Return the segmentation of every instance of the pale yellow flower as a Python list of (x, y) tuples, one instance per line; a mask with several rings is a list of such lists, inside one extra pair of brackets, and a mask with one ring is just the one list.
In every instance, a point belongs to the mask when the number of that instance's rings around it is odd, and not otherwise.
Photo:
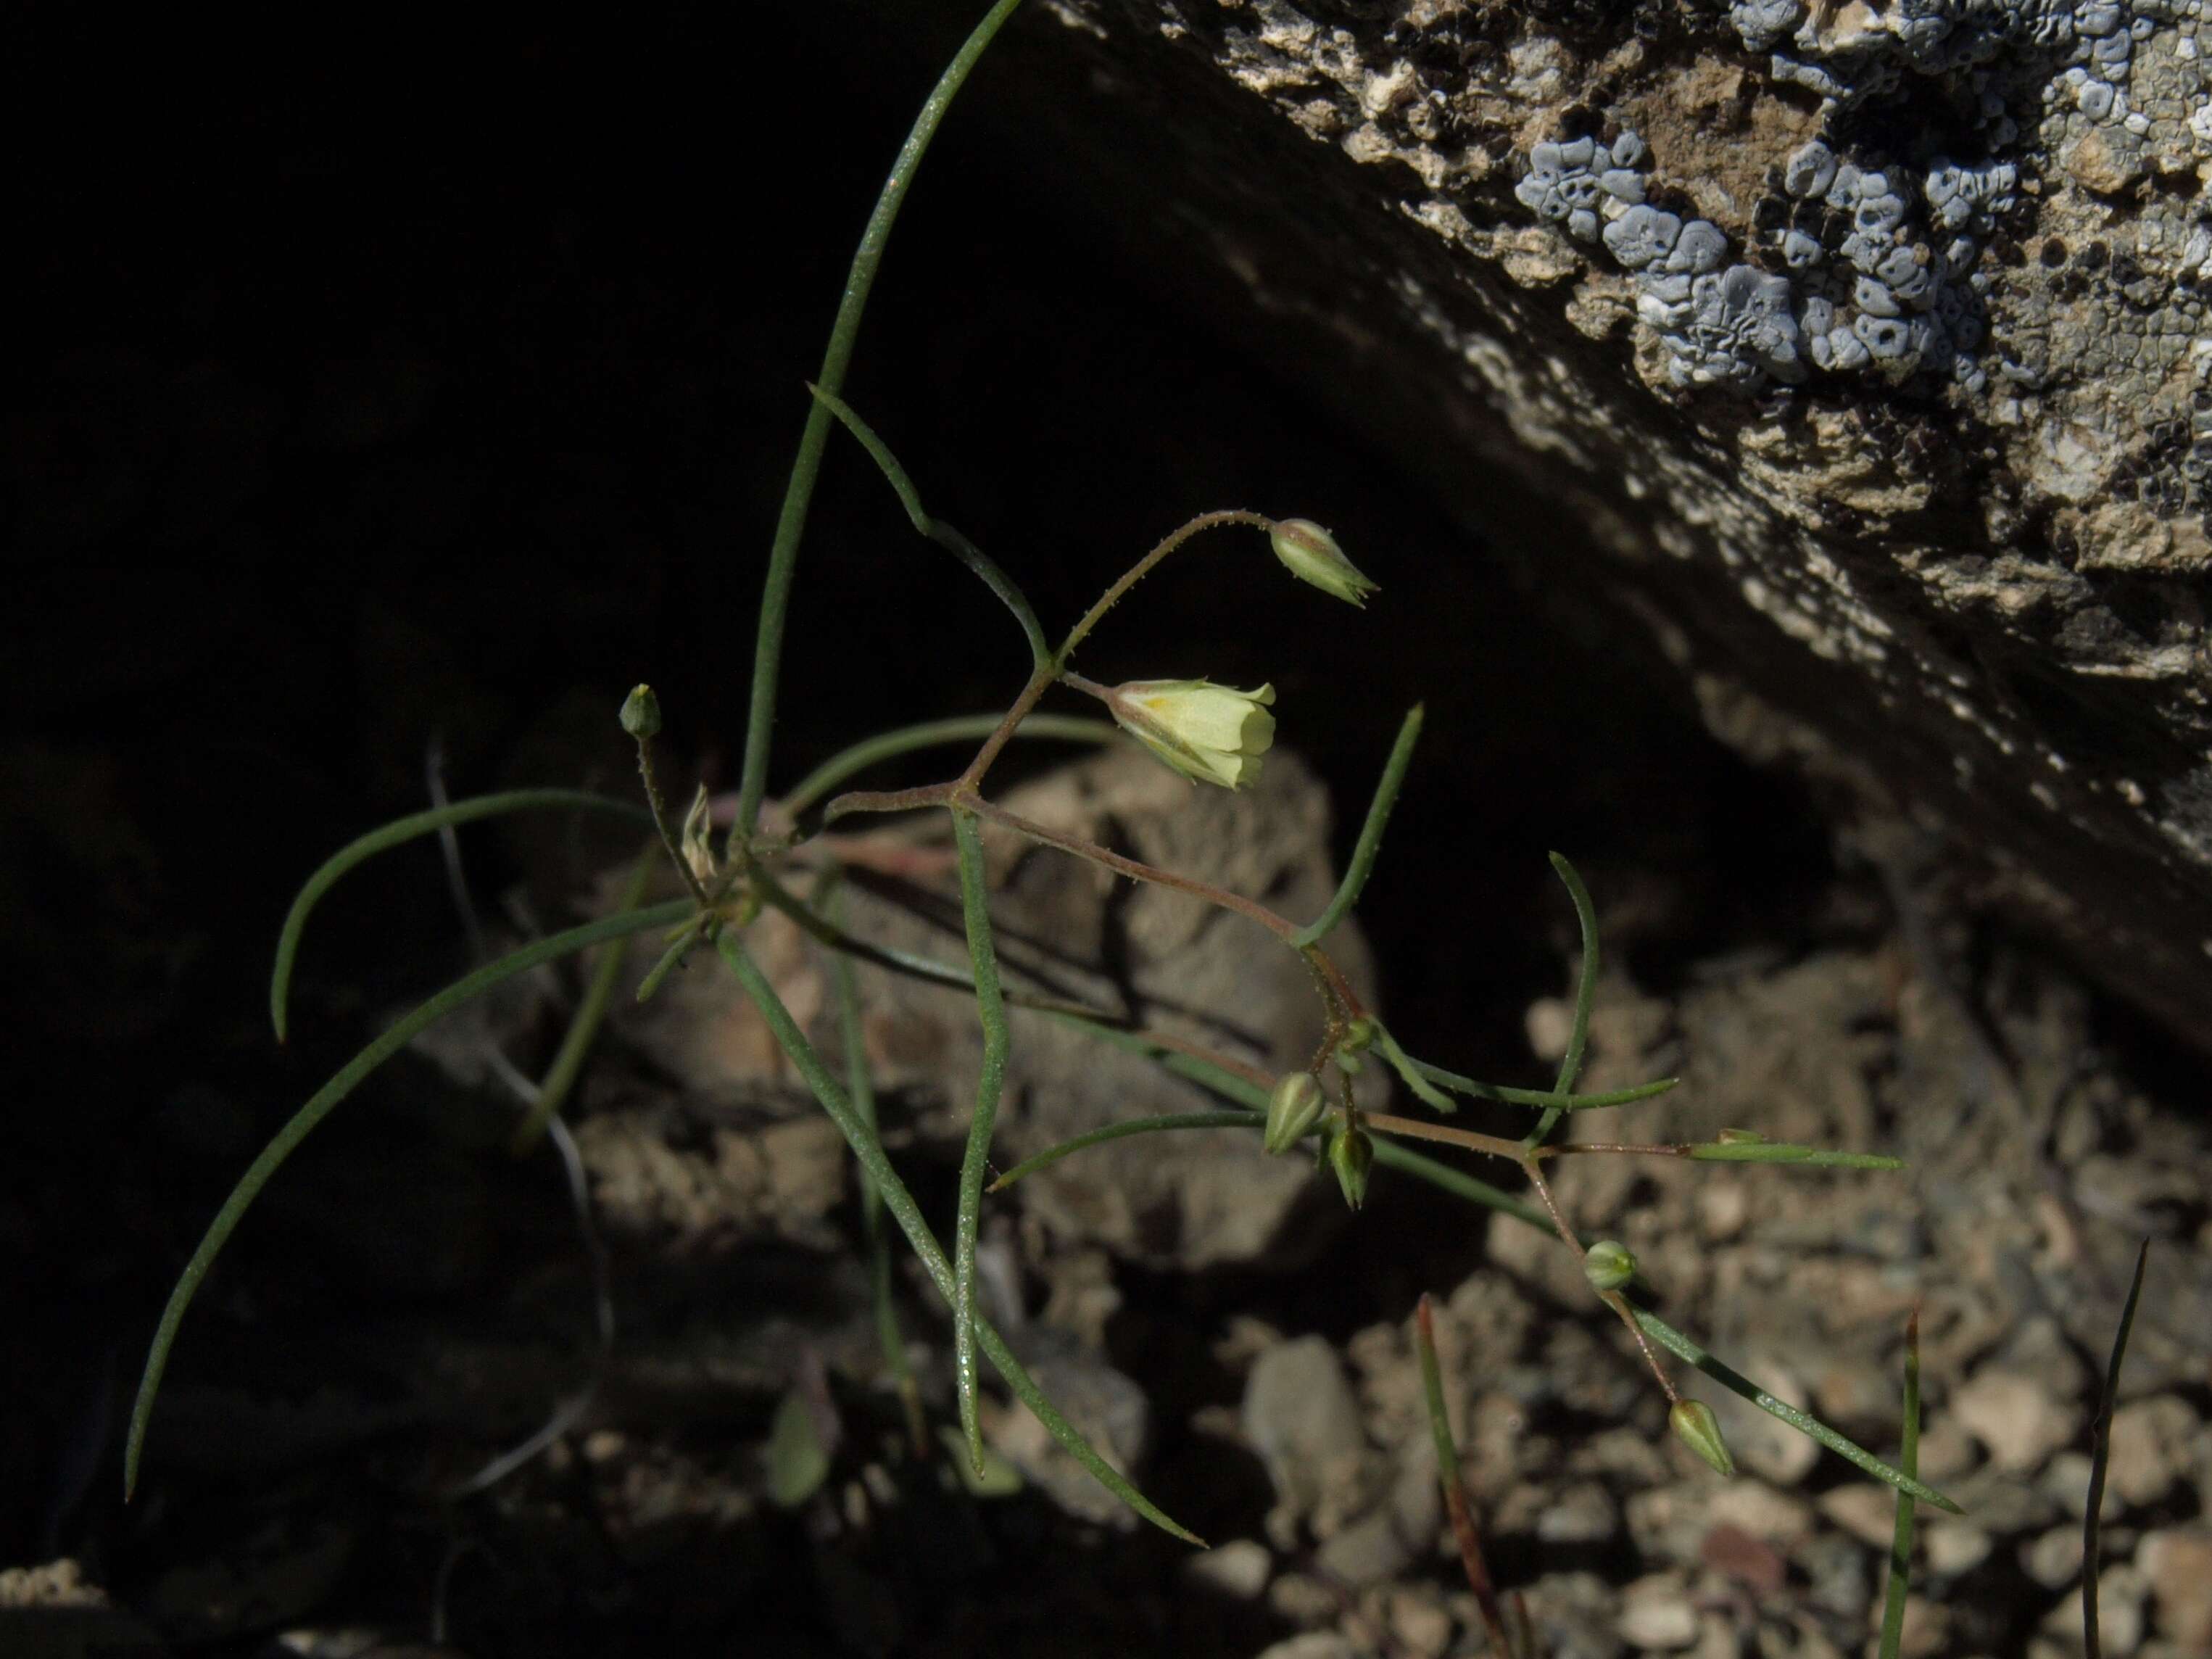
[(1115, 721), (1166, 763), (1191, 778), (1235, 789), (1257, 779), (1261, 757), (1273, 742), (1274, 721), (1266, 707), (1274, 701), (1271, 684), (1246, 692), (1201, 679), (1133, 682), (1115, 688), (1106, 700)]

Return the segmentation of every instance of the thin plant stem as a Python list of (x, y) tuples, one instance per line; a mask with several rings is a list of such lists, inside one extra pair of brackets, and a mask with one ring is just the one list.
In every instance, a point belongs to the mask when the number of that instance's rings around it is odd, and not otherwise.
[[(980, 789), (983, 778), (1015, 731), (1052, 684), (1066, 672), (1072, 653), (1114, 604), (1163, 559), (1199, 532), (1216, 526), (1242, 523), (1268, 529), (1273, 522), (1261, 515), (1236, 509), (1199, 515), (1173, 531), (1118, 580), (1077, 624), (1055, 653), (1048, 660), (1038, 664), (1018, 696), (957, 781), (961, 793), (972, 798)], [(1097, 696), (1103, 689), (1085, 681)]]
[(989, 911), (981, 836), (974, 816), (956, 807), (951, 813), (958, 856), (964, 925), (974, 975), (977, 1012), (984, 1040), (975, 1100), (960, 1172), (955, 1238), (953, 1301), (956, 1390), (961, 1420), (973, 1467), (980, 1477), (985, 1468), (977, 1402), (975, 1278), (981, 1200), (1010, 1044)]
[[(895, 1302), (890, 1237), (882, 1222), (883, 1195), (865, 1166), (857, 1161), (864, 1231), (869, 1252), (871, 1289), (878, 1340), (886, 1369), (903, 1407), (913, 1454), (917, 1460), (927, 1455), (927, 1436), (920, 1390), (908, 1358)], [(877, 1106), (860, 1010), (856, 978), (851, 957), (842, 951), (831, 954), (831, 972), (847, 1088), (854, 1112), (880, 1145)], [(815, 896), (832, 924), (842, 927), (842, 895), (834, 866), (823, 876)]]
[(851, 813), (889, 814), (947, 806), (955, 795), (957, 784), (943, 783), (895, 791), (850, 791), (830, 800), (823, 811), (823, 827)]
[(180, 1273), (157, 1324), (133, 1408), (125, 1447), (125, 1492), (126, 1502), (135, 1490), (147, 1428), (166, 1364), (185, 1310), (221, 1251), (263, 1188), (309, 1133), (370, 1074), (437, 1021), (506, 981), (549, 963), (611, 939), (675, 924), (691, 913), (691, 901), (684, 899), (597, 921), (536, 942), (471, 972), (420, 1005), (362, 1049), (279, 1129), (239, 1179)]
[(2146, 1238), (2139, 1247), (2137, 1260), (2111, 1352), (2099, 1411), (2093, 1431), (2093, 1457), (2084, 1523), (2084, 1557), (2082, 1596), (2086, 1659), (2100, 1659), (2099, 1583), (2100, 1573), (2100, 1515), (2109, 1461), (2111, 1429), (2120, 1375), (2143, 1283), (2149, 1241)]
[(641, 780), (656, 830), (669, 860), (702, 911), (713, 909), (713, 902), (698, 875), (683, 852), (677, 833), (671, 822), (653, 763), (653, 738), (642, 732), (635, 738)]
[(1342, 921), (1356, 903), (1377, 859), (1385, 828), (1403, 784), (1423, 723), (1424, 708), (1418, 703), (1406, 714), (1370, 804), (1352, 854), (1334, 896), (1320, 917), (1293, 936), (1292, 943), (1302, 947), (1317, 945)]
[[(1638, 1322), (1634, 1310), (1619, 1290), (1595, 1291), (1600, 1300), (1622, 1321), (1671, 1407), (1679, 1403), (1679, 1396), (1665, 1369)], [(1554, 1231), (1570, 1250), (1578, 1253), (1584, 1248), (1577, 1233), (1565, 1218), (1542, 1175), (1535, 1149), (1522, 1149), (1520, 1164), (1542, 1204)]]
[(1231, 509), (1200, 514), (1174, 530), (1111, 586), (1097, 602), (1079, 619), (1054, 654), (1054, 665), (1064, 668), (1079, 645), (1092, 632), (1109, 611), (1151, 570), (1193, 537), (1207, 529), (1229, 525), (1247, 525), (1264, 530), (1271, 529), (1273, 521), (1261, 514)]
[(632, 800), (565, 788), (532, 788), (477, 797), (398, 818), (357, 838), (329, 857), (310, 874), (292, 904), (280, 932), (270, 988), (270, 1013), (276, 1038), (281, 1043), (288, 1038), (289, 988), (307, 921), (324, 895), (346, 874), (369, 858), (418, 838), (489, 817), (530, 810), (559, 810), (602, 812), (650, 825), (650, 813)]
[[(902, 1181), (834, 1077), (771, 985), (732, 933), (726, 929), (714, 941), (717, 951), (766, 1021), (780, 1047), (838, 1127), (881, 1193), (886, 1209), (903, 1231), (925, 1270), (949, 1307), (955, 1290), (952, 1267)], [(1057, 1443), (1129, 1508), (1153, 1524), (1187, 1542), (1203, 1546), (1203, 1540), (1165, 1515), (1096, 1450), (1051, 1403), (991, 1323), (978, 1318), (975, 1329), (981, 1351)]]
[(1434, 1336), (1431, 1298), (1425, 1291), (1416, 1305), (1416, 1335), (1426, 1406), (1442, 1489), (1466, 1577), (1475, 1599), (1497, 1659), (1506, 1659), (1512, 1654), (1502, 1608), (1481, 1547), (1448, 1416)]
[[(995, 731), (1004, 717), (996, 714), (951, 718), (913, 725), (878, 734), (837, 753), (807, 775), (778, 802), (784, 812), (794, 818), (848, 778), (884, 760), (930, 747), (979, 739)], [(1019, 738), (1097, 744), (1109, 744), (1119, 738), (1119, 729), (1109, 721), (1079, 716), (1031, 714), (1020, 724), (1014, 734)]]
[[(781, 657), (796, 557), (832, 422), (828, 407), (813, 398), (793, 465), (768, 562), (756, 642), (751, 693), (736, 817), (729, 842), (733, 851), (752, 836), (764, 796), (780, 673)], [(1021, 4), (1021, 0), (998, 0), (954, 56), (927, 99), (887, 177), (857, 247), (815, 385), (833, 396), (841, 392), (867, 300), (898, 213), (926, 153), (955, 96), (995, 35)]]
[[(1915, 1525), (1915, 1499), (1901, 1489), (1897, 1493), (1882, 1626), (1878, 1650), (1879, 1659), (1899, 1659), (1908, 1596)], [(1903, 1415), (1898, 1468), (1906, 1476), (1917, 1478), (1920, 1417), (1920, 1371), (1919, 1310), (1917, 1306), (1909, 1316), (1906, 1328)]]
[(1391, 1115), (1362, 1112), (1359, 1118), (1364, 1126), (1379, 1132), (1457, 1146), (1520, 1163), (1523, 1156), (1522, 1147), (1516, 1141)]
[[(519, 1157), (532, 1150), (572, 1092), (583, 1063), (600, 1030), (629, 953), (631, 936), (627, 934), (603, 945), (586, 992), (524, 1119), (510, 1139), (510, 1150)], [(618, 906), (624, 912), (634, 910), (641, 903), (656, 862), (657, 843), (648, 842), (635, 864)]]
[[(1051, 846), (1129, 878), (1173, 890), (1242, 915), (1267, 929), (1286, 944), (1291, 944), (1297, 927), (1269, 908), (1233, 891), (1134, 860), (1098, 845), (1027, 818), (980, 797), (963, 793), (957, 802), (984, 819), (1040, 843)], [(1335, 965), (1318, 946), (1294, 946), (1325, 980), (1344, 1019), (1357, 1018), (1364, 1007)]]

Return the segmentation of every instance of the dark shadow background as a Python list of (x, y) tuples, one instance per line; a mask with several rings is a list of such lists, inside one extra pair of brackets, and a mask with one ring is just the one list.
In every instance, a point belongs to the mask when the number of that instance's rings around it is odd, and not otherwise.
[[(629, 784), (614, 709), (636, 678), (659, 687), (672, 764), (735, 775), (762, 560), (846, 262), (888, 161), (971, 7), (888, 31), (864, 9), (826, 4), (404, 32), (379, 18), (224, 39), (46, 9), (16, 13), (3, 41), (16, 119), (9, 390), (0, 395), (0, 495), (8, 555), (0, 919), (15, 1063), (0, 1130), (0, 1253), (9, 1261), (0, 1382), (0, 1565), (76, 1554), (127, 1604), (175, 1560), (273, 1523), (219, 1437), (166, 1470), (159, 1439), (141, 1503), (118, 1505), (120, 1425), (160, 1299), (228, 1181), (383, 1008), (443, 982), (465, 959), (434, 852), (420, 846), (361, 872), (321, 915), (303, 968), (300, 1042), (280, 1052), (264, 1024), (268, 952), (296, 884), (336, 844), (425, 800), (425, 753), (435, 743), (455, 795), (519, 783)], [(1504, 1079), (1529, 1074), (1521, 1011), (1563, 982), (1572, 920), (1542, 854), (1571, 851), (1607, 907), (1640, 895), (1620, 941), (1647, 977), (1735, 939), (1786, 933), (1828, 866), (1810, 805), (1721, 750), (1636, 631), (1491, 559), (1476, 527), (1443, 520), (1408, 484), (1100, 236), (1076, 153), (1006, 125), (989, 82), (1051, 48), (1059, 23), (1020, 18), (924, 168), (892, 246), (847, 393), (897, 451), (931, 507), (996, 555), (1057, 629), (1146, 546), (1191, 513), (1232, 504), (1326, 521), (1384, 590), (1363, 616), (1288, 581), (1249, 535), (1193, 546), (1114, 617), (1084, 664), (1097, 678), (1194, 675), (1278, 686), (1281, 739), (1310, 755), (1334, 789), (1346, 848), (1404, 707), (1425, 698), (1429, 731), (1364, 915), (1383, 950), (1388, 1005), (1415, 1046)], [(871, 467), (836, 445), (802, 561), (778, 735), (779, 781), (875, 726), (1004, 704), (1024, 666), (1019, 633), (941, 552), (915, 539)], [(305, 1399), (356, 1358), (329, 1346), (410, 1272), (404, 1211), (381, 1242), (335, 1241), (275, 1202), (248, 1224), (188, 1321), (171, 1386), (237, 1366), (236, 1332), (267, 1326), (297, 1338), (269, 1387)], [(1065, 1636), (1067, 1583), (1083, 1577), (1100, 1639), (1224, 1639), (1175, 1607), (1173, 1558), (1147, 1540), (1085, 1540), (1031, 1505), (1001, 1521), (990, 1577), (919, 1595), (915, 1644), (967, 1651), (988, 1600), (999, 1651)], [(775, 1522), (685, 1595), (668, 1629), (826, 1644), (795, 1522)], [(1364, 1300), (1308, 1316), (1340, 1325), (1402, 1310), (1431, 1271), (1463, 1273), (1480, 1244), (1417, 1204), (1385, 1243), (1362, 1233), (1340, 1280)], [(439, 1551), (379, 1523), (314, 1617), (403, 1620), (428, 1598)], [(542, 1191), (494, 1174), (481, 1190), (521, 1218), (469, 1277), (420, 1285), (454, 1309), (561, 1228)], [(406, 1507), (339, 1471), (287, 1489), (292, 1511)], [(580, 1651), (640, 1638), (642, 1599), (561, 1626)], [(507, 843), (489, 831), (467, 842), (480, 891), (513, 874)], [(457, 1631), (470, 1651), (548, 1651), (546, 1632)], [(306, 1275), (295, 1301), (256, 1301), (256, 1263)], [(364, 1182), (408, 1117), (349, 1142)], [(208, 1650), (258, 1651), (252, 1618)]]

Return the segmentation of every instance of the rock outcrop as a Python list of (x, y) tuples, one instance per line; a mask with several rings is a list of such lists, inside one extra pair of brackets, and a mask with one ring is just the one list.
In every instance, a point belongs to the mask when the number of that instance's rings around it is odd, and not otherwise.
[(1604, 594), (1648, 625), (1694, 684), (1716, 730), (1765, 758), (1788, 754), (1836, 781), (1867, 820), (1934, 832), (1989, 899), (2064, 936), (2102, 975), (2186, 1032), (2212, 1026), (2212, 673), (2203, 608), (2212, 561), (2212, 70), (2198, 53), (2199, 0), (1739, 0), (1731, 7), (1662, 0), (1047, 0), (1053, 17), (1009, 36), (1017, 118), (1089, 174), (1079, 194), (1107, 236), (1255, 334), (1276, 362), (1395, 453), (1483, 538), (1578, 604)]

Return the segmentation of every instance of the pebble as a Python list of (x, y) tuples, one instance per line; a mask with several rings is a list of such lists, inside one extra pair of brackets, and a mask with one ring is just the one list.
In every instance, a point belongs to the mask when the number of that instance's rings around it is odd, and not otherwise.
[(1812, 1511), (1803, 1501), (1758, 1481), (1739, 1480), (1728, 1484), (1711, 1495), (1705, 1506), (1706, 1517), (1714, 1524), (1733, 1525), (1752, 1537), (1788, 1552), (1811, 1533), (1814, 1524)]
[(1671, 1650), (1687, 1648), (1697, 1641), (1700, 1626), (1696, 1610), (1680, 1579), (1662, 1573), (1639, 1579), (1626, 1587), (1616, 1626), (1620, 1635), (1632, 1645), (1642, 1650)]
[(2212, 1650), (2212, 1532), (2197, 1528), (2157, 1531), (2147, 1534), (2139, 1544), (2134, 1561), (2147, 1582), (2155, 1607), (2159, 1632), (2185, 1649)]
[(1900, 1634), (1899, 1652), (1902, 1659), (1929, 1659), (1947, 1650), (1950, 1610), (1929, 1599), (1917, 1595), (1908, 1595)]
[(1334, 1347), (1323, 1336), (1310, 1335), (1272, 1347), (1255, 1360), (1248, 1376), (1242, 1415), (1243, 1432), (1268, 1470), (1281, 1503), (1303, 1517), (1315, 1508), (1333, 1472), (1357, 1461), (1364, 1443), (1358, 1403)]
[(1258, 1597), (1266, 1588), (1272, 1568), (1272, 1559), (1267, 1547), (1251, 1540), (1235, 1540), (1200, 1553), (1188, 1562), (1183, 1569), (1190, 1577), (1203, 1585), (1238, 1600), (1250, 1600)]
[(2069, 1583), (2081, 1573), (2083, 1559), (2083, 1539), (2078, 1526), (2063, 1526), (2045, 1531), (2021, 1549), (2022, 1567), (2036, 1583), (2054, 1590)]
[(1844, 1532), (1873, 1547), (1887, 1548), (1893, 1539), (1896, 1503), (1890, 1487), (1863, 1484), (1854, 1484), (1838, 1487), (1822, 1495), (1818, 1503), (1820, 1511)]
[[(2038, 1480), (2039, 1487), (2062, 1511), (2077, 1520), (2086, 1516), (2093, 1461), (2087, 1453), (2067, 1450), (2054, 1456)], [(2108, 1522), (2118, 1518), (2126, 1506), (2112, 1482), (2108, 1480), (2100, 1505), (2100, 1518)]]
[(1376, 1584), (1399, 1575), (1431, 1547), (1445, 1521), (1431, 1441), (1422, 1435), (1401, 1464), (1386, 1502), (1326, 1540), (1316, 1553), (1316, 1565), (1326, 1575), (1357, 1588)]
[(2021, 1474), (2039, 1468), (2051, 1454), (2071, 1442), (2082, 1424), (2082, 1411), (2076, 1402), (2059, 1399), (2038, 1378), (2009, 1370), (1984, 1368), (1954, 1395), (1952, 1413), (1982, 1443), (1998, 1469)]
[(2108, 1490), (2117, 1492), (2127, 1505), (2139, 1507), (2155, 1504), (2166, 1496), (2188, 1466), (2198, 1425), (2196, 1413), (2185, 1401), (2169, 1394), (2124, 1405), (2116, 1412), (2112, 1424), (2108, 1468)]
[(1869, 1572), (1869, 1553), (1857, 1542), (1835, 1533), (1822, 1533), (1811, 1539), (1800, 1549), (1798, 1559), (1810, 1581), (1807, 1599), (1814, 1605), (1847, 1620), (1855, 1620), (1865, 1615), (1874, 1593)]
[(1312, 1632), (1292, 1637), (1273, 1644), (1262, 1651), (1258, 1659), (1359, 1659), (1358, 1651), (1346, 1638), (1334, 1632)]
[(1924, 1426), (1919, 1444), (1918, 1469), (1921, 1479), (1939, 1485), (1969, 1472), (1979, 1460), (1972, 1437), (1957, 1422), (1947, 1415)]
[(1987, 1559), (1993, 1548), (1993, 1540), (1989, 1533), (1976, 1526), (1944, 1518), (1926, 1524), (1923, 1533), (1926, 1567), (1931, 1577), (1948, 1577), (1968, 1571)]
[[(2147, 1586), (2140, 1571), (2130, 1565), (2107, 1565), (2099, 1576), (2099, 1619), (2100, 1647), (2105, 1655), (2130, 1656), (2140, 1647), (2145, 1632), (2145, 1603)], [(2081, 1591), (2076, 1585), (2041, 1620), (2041, 1632), (2078, 1651), (2081, 1641), (2083, 1607)]]
[[(1807, 1477), (1820, 1459), (1818, 1444), (1767, 1413), (1728, 1394), (1716, 1402), (1724, 1437), (1740, 1467), (1778, 1486), (1792, 1486)], [(1802, 1407), (1808, 1405), (1807, 1389), (1793, 1373), (1768, 1359), (1757, 1359), (1747, 1370), (1767, 1391), (1787, 1403)]]
[(1389, 1597), (1389, 1624), (1392, 1633), (1405, 1650), (1418, 1659), (1437, 1659), (1449, 1650), (1455, 1628), (1449, 1612), (1426, 1590), (1401, 1587)]
[(1613, 1536), (1621, 1524), (1619, 1507), (1605, 1487), (1595, 1482), (1580, 1482), (1560, 1492), (1539, 1516), (1535, 1528), (1536, 1537), (1542, 1542), (1553, 1544), (1585, 1544), (1602, 1541)]

